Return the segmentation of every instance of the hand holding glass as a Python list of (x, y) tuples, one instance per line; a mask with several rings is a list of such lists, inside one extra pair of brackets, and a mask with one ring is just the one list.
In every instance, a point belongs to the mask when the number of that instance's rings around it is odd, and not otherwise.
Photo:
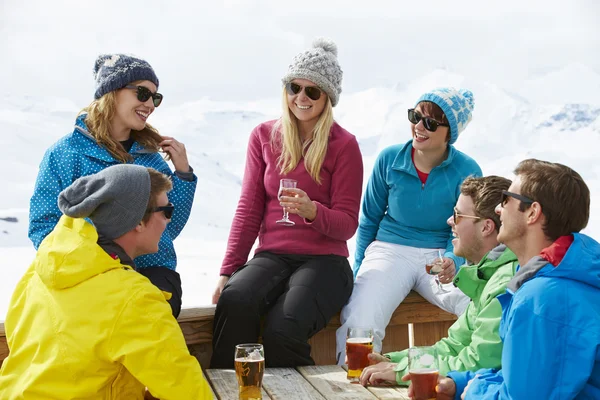
[[(280, 185), (278, 194), (278, 198), (281, 199), (281, 196), (285, 195), (285, 189), (290, 188), (297, 188), (297, 181), (290, 179), (280, 179)], [(284, 206), (283, 214), (283, 218), (281, 220), (277, 220), (276, 223), (286, 226), (292, 226), (296, 224), (289, 219), (288, 213)]]
[(408, 370), (410, 375), (410, 379), (412, 383), (413, 397), (414, 400), (428, 400), (437, 398), (436, 388), (439, 374), (437, 357), (437, 353), (435, 347), (429, 346), (422, 346), (420, 347), (411, 347), (408, 351)]
[(239, 400), (258, 400), (262, 399), (262, 383), (265, 367), (264, 350), (262, 344), (241, 344), (236, 346), (235, 355), (235, 370), (239, 388)]
[(369, 364), (369, 360), (368, 355), (372, 353), (373, 349), (373, 330), (370, 328), (364, 328), (348, 328), (346, 344), (346, 351), (348, 368), (347, 379), (353, 382), (358, 382), (362, 372)]
[(439, 249), (436, 254), (434, 253), (426, 255), (426, 272), (431, 275), (434, 275), (437, 286), (438, 293), (450, 293), (444, 288), (439, 280), (438, 274), (443, 271), (443, 262), (444, 264), (443, 255)]

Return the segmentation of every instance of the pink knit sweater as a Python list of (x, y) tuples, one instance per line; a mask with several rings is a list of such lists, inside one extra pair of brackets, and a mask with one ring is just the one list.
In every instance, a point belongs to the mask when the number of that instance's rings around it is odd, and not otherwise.
[[(321, 171), (322, 185), (317, 184), (305, 169), (304, 160), (301, 160), (295, 169), (285, 176), (281, 175), (277, 166), (278, 153), (273, 154), (270, 139), (274, 120), (260, 124), (252, 131), (248, 146), (245, 171), (242, 186), (242, 192), (230, 231), (227, 249), (220, 273), (224, 275), (230, 275), (247, 262), (249, 253), (257, 237), (259, 242), (256, 252), (268, 251), (280, 254), (294, 254), (317, 255), (333, 254), (348, 257), (348, 250), (346, 241), (354, 235), (358, 225), (358, 216), (362, 189), (363, 173), (362, 157), (356, 138), (336, 123), (331, 128), (327, 152)], [(297, 215), (291, 213), (289, 218), (296, 223), (293, 227), (278, 225), (275, 221), (282, 218), (283, 211), (278, 199), (279, 182), (283, 177), (298, 180), (297, 188), (304, 190), (317, 206), (317, 216), (312, 222), (306, 221)]]

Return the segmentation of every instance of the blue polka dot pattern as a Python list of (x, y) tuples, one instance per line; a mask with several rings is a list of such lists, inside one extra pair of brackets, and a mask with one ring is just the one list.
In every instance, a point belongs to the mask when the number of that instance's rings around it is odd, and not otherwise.
[[(59, 140), (47, 150), (41, 162), (29, 210), (29, 237), (37, 250), (42, 241), (54, 228), (62, 214), (59, 209), (57, 201), (59, 193), (80, 177), (96, 173), (107, 167), (120, 163), (106, 149), (98, 144), (87, 131), (84, 121), (85, 113), (77, 118), (74, 131)], [(198, 179), (195, 175), (191, 181), (181, 179), (171, 171), (168, 165), (157, 152), (149, 152), (136, 142), (129, 152), (134, 158), (133, 163), (158, 170), (171, 178), (174, 188), (168, 195), (170, 202), (175, 205), (175, 213), (159, 241), (159, 252), (135, 258), (136, 266), (140, 268), (154, 266), (165, 267), (175, 270), (177, 263), (173, 242), (187, 222), (190, 214)]]

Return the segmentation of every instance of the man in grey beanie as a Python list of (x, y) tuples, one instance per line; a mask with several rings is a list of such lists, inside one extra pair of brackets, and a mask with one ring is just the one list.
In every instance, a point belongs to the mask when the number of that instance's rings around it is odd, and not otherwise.
[(3, 399), (18, 399), (24, 393), (35, 393), (42, 398), (108, 398), (117, 393), (119, 398), (143, 400), (146, 391), (161, 399), (211, 399), (210, 390), (197, 360), (189, 354), (183, 335), (166, 301), (167, 294), (162, 292), (145, 277), (133, 270), (133, 257), (157, 251), (159, 240), (173, 213), (173, 208), (166, 195), (173, 185), (168, 177), (153, 169), (131, 164), (122, 164), (109, 167), (96, 174), (81, 177), (59, 194), (58, 203), (63, 215), (54, 229), (41, 243), (34, 261), (15, 289), (5, 321), (7, 341), (11, 350), (0, 371), (0, 391)]

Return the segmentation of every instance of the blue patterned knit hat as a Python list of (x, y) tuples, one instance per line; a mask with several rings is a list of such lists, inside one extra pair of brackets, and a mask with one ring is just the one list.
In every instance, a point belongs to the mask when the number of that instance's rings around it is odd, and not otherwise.
[(457, 89), (449, 87), (447, 88), (438, 88), (424, 94), (417, 100), (416, 105), (423, 101), (433, 102), (441, 108), (445, 115), (450, 125), (450, 132), (451, 138), (449, 142), (451, 144), (457, 141), (458, 136), (466, 127), (472, 118), (472, 113), (474, 106), (474, 100), (473, 93), (466, 89)]
[(94, 76), (96, 83), (95, 100), (103, 96), (103, 95), (112, 91), (120, 89), (132, 82), (140, 80), (147, 80), (153, 82), (158, 87), (159, 81), (153, 69), (147, 61), (129, 55), (121, 54), (102, 54), (96, 59), (94, 67)]

